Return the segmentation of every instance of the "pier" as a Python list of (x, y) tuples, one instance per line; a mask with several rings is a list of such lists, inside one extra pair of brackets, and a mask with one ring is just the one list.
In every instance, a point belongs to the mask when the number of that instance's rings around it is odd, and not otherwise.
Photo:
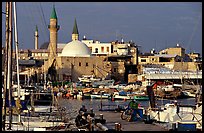
[(98, 112), (94, 112), (98, 115), (103, 114), (103, 117), (106, 121), (107, 122), (103, 125), (106, 126), (109, 130), (117, 128), (116, 127), (116, 123), (119, 123), (121, 126), (121, 131), (167, 131), (169, 130), (164, 128), (164, 127), (157, 125), (153, 123), (154, 124), (146, 124), (142, 121), (129, 122), (126, 120), (122, 120), (120, 116), (121, 114), (120, 112), (108, 111), (96, 111)]
[[(151, 123), (153, 124), (145, 124), (145, 122), (141, 120), (130, 122), (129, 122), (126, 120), (122, 120), (120, 116), (121, 114), (121, 112), (112, 110), (110, 111), (104, 110), (100, 111), (99, 112), (100, 108), (98, 105), (99, 108), (98, 109), (94, 109), (95, 119), (95, 121), (102, 117), (105, 121), (104, 123), (102, 122), (95, 124), (92, 123), (93, 126), (94, 124), (94, 129), (92, 129), (92, 131), (96, 131), (98, 127), (101, 128), (102, 131), (112, 130), (125, 131), (168, 131), (168, 129), (164, 128), (164, 127), (157, 124)], [(75, 116), (76, 116), (76, 114), (74, 110), (77, 110), (77, 113), (79, 109), (73, 109), (82, 101), (78, 100), (70, 100), (62, 99), (60, 100), (59, 101), (59, 106), (61, 106), (61, 107), (69, 105), (70, 108), (67, 107), (66, 106), (66, 111), (68, 114), (72, 112), (73, 112), (72, 117)], [(75, 107), (73, 108), (71, 108), (73, 104), (75, 103)], [(89, 110), (89, 108), (87, 105), (87, 109)], [(114, 106), (110, 108), (113, 108), (117, 106)], [(70, 120), (69, 117), (68, 119)], [(116, 129), (119, 128), (121, 129)], [(81, 130), (83, 129), (78, 129)], [(66, 116), (68, 116), (67, 114)], [(65, 105), (66, 104), (68, 105)]]

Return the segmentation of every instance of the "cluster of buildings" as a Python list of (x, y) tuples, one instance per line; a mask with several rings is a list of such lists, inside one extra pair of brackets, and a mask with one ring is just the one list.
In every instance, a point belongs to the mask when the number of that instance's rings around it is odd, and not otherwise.
[[(145, 67), (155, 65), (166, 67), (173, 70), (192, 71), (202, 70), (202, 61), (201, 57), (199, 53), (194, 53), (186, 54), (185, 49), (178, 44), (176, 46), (162, 50), (157, 52), (153, 49), (148, 53), (140, 53), (137, 45), (132, 41), (126, 42), (122, 39), (121, 41), (115, 41), (106, 43), (95, 40), (88, 39), (84, 36), (82, 40), (79, 40), (79, 33), (76, 18), (74, 24), (72, 35), (72, 41), (68, 43), (58, 43), (58, 30), (60, 30), (60, 26), (58, 24), (58, 20), (56, 12), (54, 6), (50, 18), (50, 23), (48, 27), (50, 31), (50, 39), (49, 43), (45, 43), (39, 47), (38, 40), (38, 30), (36, 26), (35, 35), (35, 49), (25, 49), (19, 50), (20, 79), (26, 81), (29, 79), (31, 79), (38, 83), (43, 81), (46, 76), (46, 80), (57, 81), (63, 81), (67, 80), (76, 82), (80, 76), (85, 75), (94, 75), (97, 77), (104, 79), (114, 79), (117, 81), (132, 82), (138, 79), (132, 78), (136, 75), (142, 74)], [(13, 51), (14, 63), (15, 65), (15, 51)], [(4, 52), (2, 48), (2, 55), (4, 58)], [(2, 66), (4, 63), (2, 59)]]

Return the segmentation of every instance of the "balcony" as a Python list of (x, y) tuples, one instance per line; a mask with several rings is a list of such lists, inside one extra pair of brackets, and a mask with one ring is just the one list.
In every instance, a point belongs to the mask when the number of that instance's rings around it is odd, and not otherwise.
[(60, 26), (59, 25), (51, 26), (53, 25), (48, 25), (48, 29), (52, 28), (56, 28), (58, 31), (60, 28)]

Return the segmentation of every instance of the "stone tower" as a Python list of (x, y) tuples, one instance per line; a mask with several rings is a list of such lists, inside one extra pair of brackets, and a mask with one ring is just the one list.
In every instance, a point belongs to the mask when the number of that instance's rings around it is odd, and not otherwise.
[(56, 57), (57, 51), (57, 33), (59, 29), (59, 26), (57, 22), (57, 16), (54, 5), (53, 8), (50, 19), (50, 25), (48, 25), (48, 27), (50, 31), (50, 38), (49, 49), (50, 53), (49, 57), (54, 59)]
[(79, 35), (77, 25), (76, 18), (75, 20), (72, 34), (72, 41), (77, 40), (79, 40)]
[(35, 49), (38, 49), (38, 36), (39, 38), (38, 32), (38, 28), (36, 24), (35, 37)]
[(57, 17), (54, 5), (53, 8), (50, 19), (50, 25), (48, 25), (48, 27), (50, 31), (50, 40), (48, 49), (49, 51), (49, 55), (47, 63), (46, 61), (44, 65), (45, 66), (45, 70), (49, 75), (49, 79), (47, 80), (56, 81), (56, 74), (57, 76), (56, 70), (57, 64), (56, 60), (57, 54), (57, 33), (59, 29), (59, 26), (57, 22)]

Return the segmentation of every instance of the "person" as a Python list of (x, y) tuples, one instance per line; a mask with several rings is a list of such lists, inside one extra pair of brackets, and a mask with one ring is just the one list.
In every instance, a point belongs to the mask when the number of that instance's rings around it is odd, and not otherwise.
[(87, 110), (85, 106), (86, 105), (82, 105), (82, 106), (79, 111), (80, 113), (80, 111), (87, 112)]
[(128, 108), (133, 110), (132, 114), (131, 115), (130, 121), (134, 121), (137, 120), (137, 116), (136, 118), (137, 114), (139, 115), (138, 106), (138, 102), (136, 102), (133, 98), (132, 101), (129, 102), (128, 107)]

